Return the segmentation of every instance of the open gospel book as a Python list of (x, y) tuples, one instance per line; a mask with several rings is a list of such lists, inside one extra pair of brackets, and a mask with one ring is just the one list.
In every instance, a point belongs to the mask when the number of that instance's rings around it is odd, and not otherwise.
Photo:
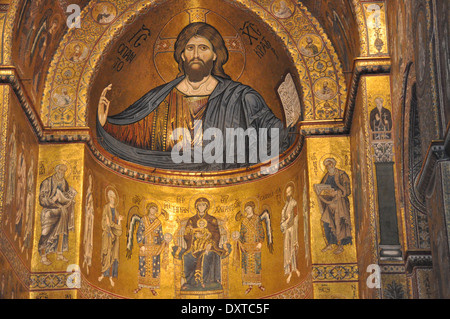
[(285, 78), (284, 82), (279, 86), (278, 91), (284, 110), (286, 119), (286, 126), (290, 127), (295, 125), (299, 119), (301, 114), (301, 108), (299, 96), (293, 80), (292, 76), (289, 72)]

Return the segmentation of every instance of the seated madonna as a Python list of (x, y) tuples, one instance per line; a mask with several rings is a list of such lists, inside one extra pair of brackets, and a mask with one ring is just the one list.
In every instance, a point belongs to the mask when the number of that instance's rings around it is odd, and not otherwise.
[(229, 256), (231, 249), (231, 244), (223, 245), (221, 232), (218, 219), (208, 214), (210, 203), (208, 199), (201, 197), (195, 201), (196, 214), (188, 219), (187, 222), (182, 224), (180, 235), (180, 245), (173, 247), (173, 257), (182, 261), (182, 280), (181, 291), (215, 291), (223, 289), (222, 282), (222, 264), (221, 260)]

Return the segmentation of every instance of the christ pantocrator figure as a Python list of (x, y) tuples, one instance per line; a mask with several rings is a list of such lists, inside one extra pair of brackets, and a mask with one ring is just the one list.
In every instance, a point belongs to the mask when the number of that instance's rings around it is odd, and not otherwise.
[[(182, 30), (176, 41), (174, 57), (179, 67), (178, 77), (174, 80), (151, 90), (128, 108), (119, 114), (108, 116), (111, 102), (106, 96), (109, 91), (113, 89), (111, 84), (104, 89), (99, 100), (98, 111), (97, 132), (101, 144), (108, 151), (126, 160), (143, 165), (171, 169), (175, 168), (193, 170), (219, 170), (244, 166), (248, 166), (248, 160), (244, 163), (230, 163), (225, 160), (221, 163), (209, 164), (202, 163), (174, 164), (170, 152), (177, 142), (171, 139), (176, 128), (185, 128), (190, 132), (194, 144), (198, 136), (193, 135), (201, 122), (203, 132), (210, 128), (216, 128), (225, 134), (226, 129), (253, 128), (257, 131), (265, 127), (269, 132), (273, 127), (279, 130), (280, 153), (285, 150), (293, 143), (293, 135), (288, 133), (296, 128), (287, 129), (266, 104), (260, 94), (248, 86), (231, 80), (222, 67), (228, 60), (228, 52), (223, 39), (219, 32), (209, 24), (199, 22), (190, 24)], [(223, 155), (227, 153), (225, 144)], [(270, 136), (268, 148), (270, 151)]]

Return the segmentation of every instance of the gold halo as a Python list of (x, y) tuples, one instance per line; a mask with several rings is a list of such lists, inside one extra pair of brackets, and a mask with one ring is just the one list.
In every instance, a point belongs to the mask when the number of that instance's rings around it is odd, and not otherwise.
[[(324, 48), (324, 44), (323, 41), (320, 36), (314, 33), (310, 33), (303, 35), (298, 42), (298, 45), (300, 53), (308, 57), (314, 57), (319, 55), (323, 52)], [(314, 45), (316, 45), (318, 49), (318, 53), (314, 54), (315, 53), (306, 52), (305, 47), (307, 44), (307, 38), (311, 38), (311, 41), (312, 39)]]
[[(101, 1), (96, 4), (95, 5), (91, 10), (91, 16), (94, 21), (102, 25), (106, 25), (111, 23), (117, 16), (117, 11), (118, 11), (116, 7), (113, 3), (105, 1)], [(109, 13), (113, 15), (113, 17), (109, 22), (103, 23), (97, 22), (96, 15), (100, 12), (100, 8), (104, 6), (106, 6), (108, 10), (108, 14)]]
[(156, 216), (158, 217), (160, 216), (162, 211), (162, 207), (159, 201), (154, 199), (155, 200), (145, 199), (142, 202), (142, 210), (144, 211), (144, 215), (148, 214), (147, 213), (146, 208), (147, 204), (151, 203), (155, 203), (156, 204), (158, 208), (158, 212)]
[(375, 95), (369, 102), (369, 106), (372, 107), (376, 108), (376, 99), (381, 98), (383, 101), (383, 107), (387, 109), (390, 109), (388, 108), (389, 102), (390, 102), (389, 97), (387, 97), (380, 95)]
[(238, 231), (233, 231), (231, 234), (231, 238), (234, 240), (238, 240), (240, 237), (240, 232)]
[(30, 159), (30, 166), (34, 165), (35, 160), (34, 157), (34, 152), (32, 149), (29, 153)]
[(338, 155), (333, 153), (329, 153), (325, 154), (320, 158), (319, 163), (320, 168), (325, 174), (326, 169), (323, 163), (325, 159), (330, 158), (332, 158), (336, 160), (336, 166), (334, 167), (341, 168), (342, 168), (343, 164), (342, 166), (343, 162), (341, 156)]
[(296, 7), (290, 0), (284, 0), (284, 1), (287, 6), (291, 11), (290, 15), (285, 17), (282, 17), (278, 15), (277, 14), (275, 11), (275, 6), (281, 5), (280, 4), (281, 0), (274, 0), (270, 6), (270, 10), (274, 16), (278, 18), (279, 19), (287, 19), (291, 17), (295, 13)]
[[(189, 15), (190, 23), (195, 22), (205, 22), (220, 30), (217, 26), (217, 22), (212, 22), (218, 19), (227, 24), (236, 32), (233, 35), (238, 43), (237, 46), (240, 50), (234, 52), (240, 52), (244, 58), (241, 66), (237, 72), (229, 72), (229, 76), (235, 81), (237, 81), (241, 78), (245, 71), (247, 60), (245, 46), (240, 33), (233, 24), (220, 14), (215, 11), (201, 7), (195, 7), (193, 8), (185, 9), (175, 14), (170, 18), (165, 21), (167, 21), (162, 27), (157, 36), (157, 40), (155, 42), (153, 54), (153, 63), (160, 78), (166, 83), (170, 82), (174, 78), (170, 75), (171, 71), (166, 70), (171, 68), (164, 64), (164, 68), (159, 64), (164, 63), (157, 59), (158, 55), (169, 53), (173, 57), (174, 49), (172, 46), (175, 42), (175, 38), (166, 38), (161, 36), (167, 28), (170, 28), (172, 23), (173, 23), (181, 16), (185, 14)], [(178, 65), (172, 57), (173, 61), (172, 70), (176, 76), (178, 72)], [(230, 54), (230, 48), (227, 47), (229, 55), (229, 58), (227, 62), (224, 66), (232, 64), (233, 54)], [(161, 43), (168, 44), (163, 51), (159, 52), (157, 49)], [(191, 12), (203, 14), (205, 17), (191, 17)], [(229, 35), (220, 34), (226, 43)], [(208, 17), (215, 15), (215, 19), (209, 21)], [(184, 27), (190, 24), (188, 22)]]
[(256, 214), (260, 212), (260, 204), (259, 200), (255, 197), (248, 197), (242, 202), (241, 207), (241, 213), (245, 218), (245, 204), (250, 201), (253, 201), (255, 204), (254, 214)]
[(51, 172), (50, 174), (52, 175), (57, 172), (55, 172), (55, 168), (59, 165), (64, 164), (67, 168), (66, 172), (65, 173), (65, 179), (69, 178), (71, 176), (72, 170), (71, 166), (70, 166), (68, 161), (62, 160), (57, 160), (50, 162), (48, 165), (49, 171)]
[(211, 195), (200, 193), (201, 194), (196, 194), (191, 197), (189, 201), (189, 211), (196, 214), (197, 212), (195, 205), (196, 200), (203, 197), (207, 199), (209, 201), (210, 205), (210, 206), (208, 209), (208, 213), (211, 214), (215, 212), (216, 205), (214, 200)]
[(118, 206), (120, 201), (119, 195), (117, 189), (112, 185), (108, 185), (105, 189), (105, 198), (107, 202), (109, 202), (108, 197), (108, 192), (111, 190), (115, 193), (116, 197), (117, 200), (115, 204)]
[(89, 54), (89, 52), (88, 48), (85, 43), (84, 43), (80, 41), (73, 41), (66, 45), (66, 47), (64, 49), (64, 57), (68, 60), (70, 61), (70, 59), (72, 56), (74, 52), (74, 50), (77, 45), (81, 47), (82, 53), (80, 61), (77, 63), (80, 63), (85, 62)]
[(285, 186), (283, 190), (283, 200), (286, 201), (286, 191), (289, 186), (292, 186), (293, 188), (293, 198), (296, 190), (296, 187), (294, 181), (289, 181)]

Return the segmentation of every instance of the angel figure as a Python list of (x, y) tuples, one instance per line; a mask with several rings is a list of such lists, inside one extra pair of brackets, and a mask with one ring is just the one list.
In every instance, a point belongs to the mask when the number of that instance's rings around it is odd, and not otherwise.
[[(242, 277), (242, 285), (249, 286), (245, 293), (246, 295), (252, 290), (255, 285), (262, 291), (266, 290), (262, 283), (262, 260), (261, 256), (262, 252), (262, 247), (265, 237), (265, 232), (267, 235), (267, 245), (270, 253), (273, 254), (273, 240), (270, 213), (268, 209), (265, 209), (259, 216), (255, 211), (256, 206), (254, 201), (249, 201), (244, 206), (244, 215), (240, 212), (237, 213), (235, 217), (236, 221), (241, 221), (240, 234), (232, 237), (236, 237), (237, 246), (235, 258), (235, 262), (241, 259)], [(242, 253), (241, 258), (240, 257), (240, 253)]]
[[(155, 297), (157, 294), (156, 289), (160, 289), (160, 276), (161, 264), (167, 267), (167, 261), (168, 245), (171, 240), (171, 234), (164, 235), (161, 221), (158, 217), (158, 205), (153, 202), (149, 202), (145, 207), (146, 216), (141, 216), (138, 206), (134, 206), (128, 211), (127, 236), (127, 258), (130, 259), (132, 255), (133, 244), (134, 240), (134, 234), (136, 231), (136, 240), (139, 246), (139, 261), (138, 284), (138, 288), (133, 291), (137, 293), (143, 288), (148, 288)], [(162, 208), (160, 215), (163, 215), (166, 221), (168, 218), (168, 213)]]

